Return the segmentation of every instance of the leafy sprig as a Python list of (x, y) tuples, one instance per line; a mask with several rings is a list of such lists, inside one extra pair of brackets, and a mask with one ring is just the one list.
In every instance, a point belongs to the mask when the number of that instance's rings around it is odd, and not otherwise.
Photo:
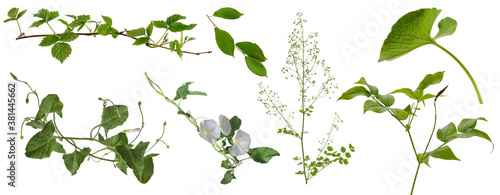
[(261, 76), (267, 76), (267, 71), (265, 67), (262, 63), (267, 60), (262, 50), (257, 44), (250, 42), (245, 41), (236, 43), (231, 35), (226, 31), (221, 29), (212, 21), (211, 17), (217, 17), (230, 20), (234, 20), (240, 18), (243, 14), (232, 8), (224, 7), (214, 12), (212, 16), (206, 16), (214, 26), (215, 35), (215, 39), (218, 46), (221, 51), (225, 54), (234, 57), (234, 52), (235, 48), (239, 50), (245, 57), (245, 61), (249, 70), (256, 75)]
[[(215, 129), (228, 129), (227, 133), (221, 132), (216, 134), (213, 141), (207, 139), (215, 150), (225, 158), (221, 163), (222, 168), (226, 169), (224, 176), (220, 183), (223, 184), (227, 184), (236, 178), (234, 174), (237, 167), (240, 166), (243, 161), (250, 159), (254, 160), (256, 162), (264, 164), (269, 162), (274, 156), (279, 156), (280, 154), (274, 149), (267, 147), (262, 147), (250, 148), (246, 153), (249, 157), (241, 159), (229, 151), (234, 147), (237, 147), (238, 138), (237, 133), (240, 129), (242, 123), (241, 119), (235, 116), (228, 120), (225, 116), (221, 115), (222, 120), (219, 127), (215, 127)], [(200, 126), (199, 126), (196, 118), (188, 111), (183, 110), (180, 106), (181, 101), (186, 99), (190, 95), (199, 95), (206, 96), (206, 93), (198, 91), (190, 91), (189, 86), (194, 82), (187, 82), (185, 83), (177, 89), (175, 97), (173, 99), (168, 97), (163, 91), (160, 86), (150, 79), (146, 72), (145, 74), (146, 78), (152, 88), (170, 104), (174, 106), (177, 110), (177, 114), (182, 115), (194, 126), (200, 135), (204, 134), (204, 136), (211, 136), (212, 129), (202, 129), (203, 123), (210, 120), (203, 121)], [(222, 121), (227, 120), (224, 125)], [(249, 136), (247, 139), (250, 140)]]
[[(448, 86), (439, 91), (436, 95), (424, 93), (424, 90), (433, 85), (439, 84), (443, 78), (444, 72), (438, 72), (426, 75), (415, 90), (408, 88), (402, 88), (385, 95), (381, 94), (376, 86), (371, 85), (366, 82), (365, 78), (362, 77), (356, 84), (360, 85), (351, 88), (342, 94), (338, 100), (350, 100), (359, 96), (364, 96), (368, 98), (363, 105), (364, 113), (371, 111), (377, 113), (388, 113), (402, 125), (409, 137), (413, 150), (418, 165), (410, 194), (413, 194), (414, 189), (421, 163), (423, 163), (429, 166), (429, 161), (430, 157), (446, 160), (459, 160), (447, 144), (453, 140), (460, 138), (480, 137), (487, 140), (493, 144), (492, 140), (485, 132), (475, 129), (478, 120), (487, 121), (482, 117), (471, 119), (467, 118), (462, 120), (457, 129), (455, 123), (450, 123), (437, 131), (437, 138), (444, 143), (432, 151), (429, 151), (429, 145), (435, 132), (437, 120), (437, 100), (444, 92)], [(413, 121), (421, 107), (419, 107), (420, 103), (425, 104), (425, 100), (434, 98), (433, 104), (434, 106), (434, 124), (425, 149), (422, 153), (417, 152), (411, 133)], [(410, 104), (404, 109), (392, 107), (395, 101), (393, 94), (400, 93), (404, 94), (409, 98), (415, 102)]]
[[(50, 158), (52, 152), (63, 153), (62, 158), (67, 169), (74, 176), (81, 166), (85, 159), (98, 162), (102, 161), (111, 162), (115, 168), (126, 174), (128, 168), (132, 169), (134, 174), (140, 183), (146, 183), (150, 180), (154, 172), (154, 168), (153, 157), (158, 156), (157, 153), (146, 154), (160, 142), (167, 144), (162, 139), (165, 132), (166, 123), (163, 124), (163, 134), (158, 138), (153, 146), (148, 147), (150, 142), (139, 142), (134, 146), (134, 142), (138, 138), (144, 127), (144, 120), (140, 101), (138, 104), (142, 120), (142, 124), (140, 128), (130, 129), (124, 130), (112, 136), (108, 137), (108, 132), (117, 128), (125, 123), (129, 114), (127, 106), (123, 105), (115, 105), (111, 100), (99, 98), (103, 103), (103, 110), (100, 123), (92, 128), (89, 137), (68, 137), (63, 135), (56, 121), (63, 116), (63, 109), (64, 105), (56, 94), (49, 94), (38, 103), (39, 110), (34, 117), (26, 117), (21, 126), (21, 139), (23, 139), (23, 129), (24, 125), (41, 130), (31, 137), (26, 146), (25, 153), (26, 157), (36, 159)], [(102, 148), (95, 150), (88, 147), (81, 148), (76, 142), (87, 141), (96, 142), (102, 145)], [(26, 82), (18, 79), (15, 75), (11, 73), (13, 79), (28, 86), (30, 90), (26, 99), (27, 104), (31, 94), (35, 95), (38, 101), (38, 93), (32, 89), (30, 85)], [(71, 144), (73, 152), (67, 152), (62, 144), (64, 142)], [(139, 132), (131, 142), (128, 138), (127, 132)], [(108, 106), (108, 102), (113, 105)], [(104, 132), (104, 137), (102, 134), (102, 129)], [(111, 158), (105, 156), (112, 156)]]
[[(151, 21), (147, 27), (130, 30), (126, 30), (120, 31), (113, 27), (113, 20), (107, 16), (102, 16), (102, 21), (91, 20), (90, 15), (65, 15), (73, 21), (67, 21), (61, 18), (57, 20), (66, 27), (60, 34), (48, 23), (59, 17), (59, 11), (50, 11), (46, 9), (42, 9), (32, 16), (40, 19), (31, 24), (31, 28), (47, 25), (51, 30), (52, 34), (26, 35), (22, 32), (18, 20), (27, 11), (25, 10), (18, 13), (19, 8), (12, 8), (8, 13), (9, 18), (3, 22), (16, 21), (21, 35), (15, 40), (38, 37), (44, 37), (38, 46), (45, 47), (52, 46), (51, 53), (53, 57), (62, 63), (71, 55), (72, 49), (69, 43), (75, 40), (80, 36), (98, 36), (96, 35), (106, 36), (110, 35), (115, 39), (119, 36), (123, 36), (131, 38), (135, 40), (133, 45), (145, 45), (151, 48), (161, 48), (175, 51), (180, 58), (185, 53), (197, 55), (208, 53), (212, 51), (204, 52), (195, 52), (183, 51), (182, 49), (185, 44), (195, 39), (194, 37), (184, 36), (184, 32), (194, 28), (197, 24), (191, 24), (187, 25), (178, 21), (187, 18), (176, 13), (169, 17), (164, 21)], [(152, 34), (155, 27), (161, 29), (166, 30), (157, 42), (151, 39)], [(174, 33), (180, 33), (180, 39), (170, 41), (167, 36), (169, 32)], [(86, 33), (79, 32), (85, 27), (89, 31)]]
[(480, 104), (484, 103), (483, 102), (480, 92), (471, 74), (459, 59), (449, 51), (435, 41), (439, 38), (451, 35), (454, 33), (457, 27), (457, 21), (449, 17), (442, 19), (438, 24), (439, 31), (433, 38), (430, 34), (434, 23), (441, 10), (434, 8), (431, 9), (427, 8), (410, 12), (401, 17), (393, 26), (391, 31), (385, 40), (381, 49), (379, 62), (393, 60), (413, 51), (415, 49), (428, 44), (436, 46), (452, 57), (460, 66), (468, 76), (475, 90)]
[[(347, 165), (352, 152), (356, 151), (353, 146), (349, 145), (349, 153), (345, 147), (341, 147), (341, 151), (335, 151), (332, 145), (333, 142), (331, 136), (333, 129), (338, 130), (337, 124), (342, 122), (338, 115), (336, 114), (326, 138), (321, 141), (317, 156), (314, 160), (305, 153), (304, 139), (306, 132), (306, 119), (311, 116), (314, 110), (316, 101), (323, 98), (329, 98), (337, 87), (333, 83), (334, 79), (329, 66), (326, 66), (324, 60), (318, 58), (319, 50), (316, 39), (318, 33), (311, 33), (306, 35), (304, 31), (304, 25), (307, 21), (302, 18), (302, 14), (298, 12), (297, 19), (293, 22), (296, 27), (289, 36), (289, 41), (290, 47), (286, 63), (281, 72), (285, 75), (285, 79), (293, 79), (297, 81), (299, 87), (300, 117), (300, 122), (298, 127), (294, 126), (295, 113), (287, 111), (288, 106), (280, 101), (278, 93), (262, 83), (259, 83), (260, 92), (258, 101), (262, 103), (267, 110), (266, 114), (280, 118), (285, 123), (285, 127), (278, 129), (278, 133), (290, 135), (301, 141), (301, 157), (297, 156), (293, 159), (298, 162), (297, 166), (302, 166), (302, 170), (295, 172), (299, 175), (303, 175), (306, 183), (324, 169), (330, 165), (336, 162), (340, 164)], [(323, 79), (323, 82), (316, 82), (316, 79)], [(321, 71), (316, 70), (321, 68)]]

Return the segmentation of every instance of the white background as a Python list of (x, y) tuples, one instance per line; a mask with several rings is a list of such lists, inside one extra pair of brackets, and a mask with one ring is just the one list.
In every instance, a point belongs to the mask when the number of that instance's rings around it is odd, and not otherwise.
[[(172, 149), (158, 146), (151, 152), (161, 153), (155, 160), (155, 173), (147, 185), (140, 184), (130, 172), (127, 177), (109, 163), (85, 162), (74, 177), (64, 167), (61, 154), (55, 153), (48, 159), (39, 160), (24, 158), (24, 146), (35, 131), (25, 127), (25, 139), (18, 143), (19, 161), (18, 189), (11, 189), (2, 184), (2, 194), (50, 193), (55, 194), (73, 194), (106, 193), (123, 194), (156, 193), (201, 195), (224, 194), (409, 194), (416, 165), (408, 137), (400, 125), (387, 114), (362, 113), (362, 99), (334, 102), (338, 97), (362, 76), (385, 93), (404, 87), (415, 88), (426, 74), (446, 70), (442, 84), (428, 88), (433, 94), (448, 84), (447, 97), (441, 99), (438, 105), (438, 129), (451, 122), (459, 123), (462, 118), (484, 116), (489, 122), (479, 122), (477, 128), (488, 133), (494, 142), (500, 140), (499, 121), (500, 74), (498, 66), (499, 25), (496, 19), (500, 17), (496, 1), (414, 1), (410, 0), (356, 1), (261, 1), (226, 0), (146, 1), (93, 1), (41, 0), (37, 1), (2, 1), (0, 11), (3, 21), (11, 6), (29, 10), (20, 22), (27, 35), (51, 32), (46, 26), (35, 29), (27, 28), (34, 20), (31, 15), (41, 9), (58, 10), (61, 16), (67, 14), (90, 14), (95, 20), (101, 20), (100, 15), (110, 16), (113, 20), (113, 26), (119, 30), (146, 27), (150, 20), (163, 20), (175, 13), (187, 16), (186, 23), (198, 23), (197, 28), (185, 34), (198, 38), (185, 46), (185, 51), (213, 51), (212, 54), (196, 56), (186, 54), (182, 60), (166, 50), (131, 45), (134, 40), (122, 37), (115, 40), (110, 37), (81, 37), (71, 43), (74, 52), (62, 65), (50, 56), (50, 48), (38, 47), (39, 38), (15, 40), (18, 30), (14, 22), (0, 24), (1, 82), (5, 84), (10, 80), (9, 71), (28, 82), (43, 97), (48, 94), (58, 94), (64, 105), (64, 119), (59, 119), (58, 125), (66, 136), (87, 136), (90, 129), (99, 123), (102, 106), (97, 97), (109, 98), (130, 108), (129, 121), (116, 130), (139, 127), (141, 122), (136, 103), (142, 100), (146, 126), (140, 140), (153, 142), (161, 133), (162, 122), (167, 121), (166, 141)], [(285, 81), (280, 69), (284, 64), (288, 50), (287, 37), (294, 27), (292, 23), (298, 10), (305, 15), (307, 32), (317, 32), (321, 56), (332, 69), (339, 87), (332, 99), (318, 102), (316, 111), (309, 120), (306, 150), (311, 154), (315, 153), (319, 141), (326, 133), (334, 112), (338, 112), (344, 121), (339, 131), (333, 134), (336, 148), (351, 143), (357, 148), (348, 166), (332, 165), (305, 185), (302, 177), (293, 174), (299, 169), (291, 158), (300, 154), (299, 141), (289, 136), (275, 134), (282, 124), (274, 118), (266, 115), (264, 107), (257, 101), (258, 91), (257, 83), (262, 82), (280, 91), (289, 105), (297, 105), (298, 88), (293, 81)], [(192, 126), (146, 84), (143, 72), (148, 72), (172, 98), (178, 86), (187, 81), (194, 81), (193, 90), (207, 91), (208, 97), (190, 97), (181, 105), (196, 116), (215, 119), (221, 114), (228, 116), (238, 115), (244, 121), (241, 128), (252, 136), (252, 147), (267, 146), (275, 148), (282, 154), (265, 166), (247, 161), (236, 170), (237, 179), (228, 185), (218, 184), (224, 171), (220, 166), (221, 157), (198, 135)], [(500, 156), (497, 149), (491, 153), (492, 145), (478, 137), (455, 141), (449, 145), (461, 161), (445, 161), (431, 158), (431, 167), (421, 167), (414, 194), (500, 194)], [(438, 20), (448, 16), (459, 21), (456, 34), (438, 40), (466, 65), (480, 87), (485, 104), (478, 104), (472, 85), (460, 67), (445, 53), (433, 46), (425, 46), (397, 60), (378, 63), (380, 48), (391, 27), (399, 17), (413, 10), (433, 7), (443, 9)], [(234, 58), (225, 55), (217, 49), (212, 26), (205, 15), (225, 6), (232, 6), (246, 15), (235, 21), (214, 20), (219, 27), (231, 33), (236, 41), (251, 41), (259, 44), (268, 59), (265, 63), (269, 78), (260, 78), (249, 72), (240, 53), (236, 52)], [(414, 123), (413, 134), (418, 149), (421, 153), (432, 127), (433, 117), (432, 105), (428, 103)], [(27, 105), (22, 102), (27, 91), (26, 86), (19, 86), (18, 118), (35, 115), (37, 111), (33, 102)], [(410, 103), (405, 96), (397, 95), (396, 105), (402, 107)], [(349, 46), (355, 48), (352, 54), (347, 54), (341, 49)], [(55, 20), (52, 25), (58, 32), (64, 28)], [(7, 165), (6, 154), (1, 157), (1, 163)], [(161, 36), (156, 28), (152, 36)], [(439, 143), (435, 137), (431, 149)], [(0, 139), (5, 140), (5, 133), (1, 133)], [(437, 20), (433, 34), (437, 32)], [(71, 151), (70, 146), (65, 145), (67, 151)]]

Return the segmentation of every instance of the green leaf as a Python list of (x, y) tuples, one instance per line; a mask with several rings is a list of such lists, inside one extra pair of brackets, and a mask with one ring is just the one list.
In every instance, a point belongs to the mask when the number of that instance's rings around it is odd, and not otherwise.
[(375, 94), (375, 98), (378, 100), (387, 107), (389, 107), (393, 105), (395, 101), (395, 98), (391, 95), (390, 94), (384, 95), (377, 94), (376, 96)]
[(407, 119), (409, 114), (408, 113), (408, 112), (402, 109), (392, 108), (389, 109), (394, 113), (394, 114), (397, 119), (403, 121), (401, 120), (405, 120)]
[(169, 46), (172, 53), (175, 49), (176, 51), (176, 42), (175, 44), (176, 39), (175, 41), (171, 41), (169, 44)]
[(349, 100), (355, 98), (353, 97), (362, 96), (370, 97), (370, 93), (365, 87), (361, 86), (355, 86), (345, 92), (339, 97), (337, 101), (340, 100)]
[(235, 45), (239, 48), (248, 56), (253, 58), (261, 62), (262, 62), (266, 61), (266, 57), (264, 56), (263, 52), (259, 46), (257, 44), (249, 42), (239, 42)]
[(80, 36), (75, 34), (75, 33), (67, 31), (65, 31), (60, 37), (60, 41), (66, 42), (70, 42), (78, 38)]
[(31, 26), (30, 27), (30, 28), (34, 27), (38, 27), (45, 23), (45, 21), (41, 20), (33, 22)]
[(9, 18), (3, 21), (5, 23), (16, 20), (16, 18)]
[(430, 9), (421, 9), (407, 13), (398, 20), (392, 27), (391, 31), (388, 35), (383, 44), (380, 54), (379, 63), (386, 60), (389, 61), (398, 58), (412, 51), (417, 48), (427, 44), (432, 44), (434, 41), (430, 35), (432, 27), (437, 17), (441, 11), (434, 8)]
[(19, 13), (16, 18), (16, 19), (20, 19), (26, 12), (27, 10), (26, 9), (20, 12)]
[(132, 44), (135, 45), (142, 45), (148, 43), (150, 39), (149, 37), (139, 37), (141, 38), (136, 39), (134, 43)]
[(191, 24), (187, 25), (179, 22), (176, 22), (169, 26), (171, 27), (168, 29), (172, 32), (179, 32), (187, 30), (190, 30), (197, 26), (197, 24)]
[(122, 157), (117, 153), (115, 153), (115, 157), (118, 162), (116, 163), (116, 167), (122, 172), (126, 175), (127, 175), (127, 168), (128, 168), (126, 163)]
[(127, 30), (126, 29), (127, 36), (132, 37), (142, 36), (145, 35), (145, 29), (143, 28), (137, 28), (139, 29)]
[(424, 163), (429, 167), (430, 167), (429, 162), (429, 157), (427, 154), (425, 159), (422, 159), (423, 154), (421, 153), (417, 155), (417, 159), (419, 163)]
[[(46, 22), (48, 22), (58, 17), (59, 15), (60, 14), (56, 11), (53, 11), (51, 12), (46, 9), (41, 9), (33, 16), (36, 17), (41, 18), (41, 20), (37, 22), (43, 21), (42, 22), (42, 24)], [(33, 24), (35, 24), (34, 22)]]
[(138, 170), (134, 170), (134, 174), (139, 181), (140, 182), (144, 184), (148, 182), (152, 176), (154, 172), (154, 168), (153, 157), (160, 155), (158, 154), (150, 154), (146, 156), (145, 156), (143, 160), (144, 164), (144, 169), (143, 167), (142, 171)]
[(119, 145), (115, 147), (117, 151), (124, 160), (129, 168), (133, 169), (134, 170), (142, 170), (144, 167), (144, 158), (145, 152), (149, 144), (149, 142), (139, 142), (135, 148), (133, 149), (126, 145)]
[(53, 113), (55, 112), (56, 113), (62, 118), (62, 114), (63, 104), (59, 99), (59, 97), (55, 94), (49, 94), (43, 99), (39, 107), (38, 113), (37, 114), (35, 118), (36, 120), (40, 120), (44, 118), (46, 114)]
[(55, 35), (49, 35), (51, 36), (47, 36), (43, 38), (39, 45), (40, 46), (44, 47), (53, 45), (54, 44), (58, 41), (59, 41), (59, 37)]
[(425, 94), (422, 98), (421, 100), (423, 101), (424, 100), (430, 99), (435, 97), (435, 95), (431, 94)]
[(91, 150), (89, 149), (91, 148), (86, 147), (80, 151), (76, 151), (76, 149), (73, 153), (65, 154), (64, 153), (63, 158), (66, 168), (72, 173), (70, 174), (75, 175), (86, 157), (87, 156), (88, 156)]
[(388, 110), (388, 109), (382, 106), (376, 102), (372, 100), (366, 100), (364, 104), (364, 113), (366, 113), (368, 111), (372, 111), (376, 113), (382, 113)]
[(72, 51), (71, 46), (68, 44), (63, 42), (59, 42), (55, 44), (54, 44), (51, 50), (51, 53), (53, 57), (61, 62), (61, 64), (69, 57)]
[(16, 7), (12, 8), (9, 10), (7, 15), (9, 16), (7, 17), (14, 18), (17, 16), (19, 9), (20, 8), (14, 8)]
[(264, 65), (258, 60), (254, 58), (247, 56), (245, 56), (245, 61), (250, 71), (256, 75), (261, 76), (266, 76), (267, 78), (267, 71)]
[(390, 93), (390, 94), (401, 93), (405, 94), (406, 95), (410, 98), (416, 100), (417, 100), (417, 98), (415, 94), (411, 89), (407, 88), (400, 88), (402, 89), (398, 89)]
[(176, 52), (181, 59), (183, 55), (182, 51), (181, 47), (182, 49), (182, 47), (178, 40), (175, 40), (174, 42), (175, 44)]
[(455, 31), (457, 27), (457, 21), (449, 17), (447, 17), (443, 19), (438, 23), (439, 31), (433, 39), (435, 40), (442, 37), (452, 35)]
[(207, 94), (203, 92), (195, 91), (189, 91), (189, 85), (193, 84), (193, 82), (187, 82), (185, 83), (177, 89), (175, 98), (174, 99), (174, 100), (183, 99), (187, 99), (187, 95), (202, 95), (206, 96)]
[(430, 155), (435, 158), (439, 158), (445, 160), (456, 160), (460, 161), (454, 154), (452, 150), (448, 146), (444, 146), (442, 147), (437, 149), (433, 151), (429, 152)]
[(445, 143), (450, 141), (451, 136), (457, 134), (457, 129), (454, 123), (449, 123), (449, 124), (442, 128), (438, 129), (437, 134), (436, 134), (438, 139), (443, 142), (445, 142)]
[(256, 147), (258, 148), (253, 148), (251, 149), (247, 152), (252, 159), (256, 162), (263, 163), (263, 164), (267, 163), (275, 156), (280, 156), (280, 154), (275, 150), (271, 148), (267, 147)]
[(107, 25), (112, 26), (112, 19), (110, 17), (106, 16), (102, 16), (102, 17), (104, 21)]
[(231, 133), (226, 137), (231, 138), (235, 135), (236, 130), (239, 130), (241, 126), (242, 121), (241, 120), (241, 119), (236, 116), (234, 116), (229, 120), (231, 128)]
[(114, 147), (120, 145), (127, 145), (128, 143), (128, 138), (125, 133), (121, 132), (105, 140), (99, 140), (99, 144), (100, 143), (106, 146), (110, 147)]
[(221, 30), (218, 28), (214, 28), (215, 32), (215, 36), (216, 42), (220, 50), (227, 55), (235, 57), (234, 56), (234, 51), (235, 49), (234, 40), (229, 33), (223, 30)]
[(456, 134), (449, 136), (449, 141), (453, 140), (457, 138), (467, 138), (474, 137), (474, 136), (482, 138), (487, 140), (492, 144), (494, 148), (494, 145), (490, 137), (485, 132), (475, 129), (472, 130), (469, 130), (468, 132), (460, 134)]
[(32, 120), (29, 122), (25, 124), (28, 126), (30, 126), (34, 128), (35, 129), (42, 129), (44, 128), (46, 124), (41, 120)]
[(165, 22), (167, 21), (163, 21), (159, 20), (161, 21), (153, 21), (153, 25), (158, 28), (163, 28), (167, 29), (168, 27), (167, 23)]
[(127, 119), (129, 114), (128, 112), (128, 108), (126, 106), (122, 105), (116, 105), (114, 106), (109, 106), (104, 108), (103, 111), (101, 118), (101, 122), (100, 126), (104, 127), (105, 133), (107, 136), (108, 131), (122, 125)]
[(444, 71), (440, 71), (442, 72), (437, 72), (433, 74), (427, 74), (424, 78), (420, 83), (416, 90), (421, 91), (422, 91), (431, 85), (439, 84), (442, 80), (443, 79)]
[(42, 130), (33, 136), (28, 142), (25, 149), (25, 155), (30, 158), (37, 159), (49, 158), (52, 152), (65, 153), (65, 151), (62, 145), (55, 140), (57, 139), (53, 136), (55, 129), (53, 122), (49, 121)]
[(111, 27), (111, 35), (115, 40), (117, 38), (120, 33), (117, 29)]
[(462, 120), (458, 126), (458, 132), (465, 133), (469, 131), (474, 129), (476, 126), (478, 120), (488, 121), (486, 119), (482, 117), (477, 117), (479, 118), (473, 119), (467, 118)]
[(223, 160), (221, 163), (221, 167), (227, 169), (232, 169), (233, 167), (230, 162), (229, 160)]
[(169, 26), (182, 19), (186, 19), (186, 17), (178, 14), (174, 14), (167, 18), (166, 22), (168, 26)]
[(371, 95), (378, 95), (378, 88), (374, 86), (368, 84), (365, 79), (364, 77), (361, 77), (359, 81), (357, 82), (355, 82), (355, 84), (359, 84), (364, 85), (368, 87)]
[(224, 176), (220, 183), (223, 184), (228, 184), (233, 180), (231, 179), (235, 179), (235, 178), (232, 172), (234, 171), (232, 170), (228, 170), (224, 175)]
[(150, 22), (150, 23), (146, 29), (146, 34), (149, 38), (152, 34), (154, 25), (153, 26), (153, 22)]
[(220, 9), (213, 13), (213, 16), (226, 19), (236, 19), (240, 18), (243, 14), (232, 8), (228, 7), (223, 7), (225, 8), (220, 8)]
[(101, 24), (98, 28), (97, 33), (102, 35), (105, 36), (109, 35), (111, 32), (111, 26), (107, 24)]

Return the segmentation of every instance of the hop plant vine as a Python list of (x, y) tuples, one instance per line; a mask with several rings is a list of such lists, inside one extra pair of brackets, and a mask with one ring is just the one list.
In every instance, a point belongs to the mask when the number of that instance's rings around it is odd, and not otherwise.
[[(285, 127), (278, 129), (278, 133), (293, 136), (301, 141), (301, 156), (297, 156), (293, 158), (301, 168), (296, 174), (303, 175), (306, 183), (312, 178), (327, 167), (335, 163), (347, 165), (352, 152), (355, 152), (355, 148), (351, 144), (347, 147), (341, 147), (339, 151), (334, 150), (333, 145), (332, 134), (333, 130), (338, 131), (338, 126), (342, 121), (336, 112), (330, 129), (325, 138), (319, 142), (318, 154), (314, 158), (306, 154), (305, 149), (305, 136), (308, 132), (306, 130), (306, 119), (312, 115), (315, 103), (320, 99), (330, 99), (334, 91), (337, 87), (333, 82), (335, 78), (331, 73), (330, 67), (325, 64), (325, 60), (317, 58), (320, 50), (315, 39), (319, 33), (312, 33), (306, 34), (304, 31), (304, 25), (307, 21), (302, 18), (303, 14), (298, 12), (297, 18), (293, 23), (296, 27), (289, 36), (288, 42), (290, 47), (286, 61), (286, 65), (282, 68), (281, 72), (285, 75), (285, 79), (296, 80), (299, 88), (299, 96), (298, 101), (300, 104), (298, 128), (294, 123), (295, 113), (288, 111), (288, 106), (282, 103), (278, 93), (262, 83), (259, 83), (260, 90), (258, 101), (262, 103), (267, 110), (266, 114), (280, 118), (285, 123)], [(323, 79), (318, 83), (316, 79)]]

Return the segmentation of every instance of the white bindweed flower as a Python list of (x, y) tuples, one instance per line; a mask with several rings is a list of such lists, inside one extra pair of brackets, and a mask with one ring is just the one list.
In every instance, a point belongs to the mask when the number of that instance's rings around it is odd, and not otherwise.
[(234, 138), (233, 139), (234, 144), (233, 145), (229, 150), (230, 154), (234, 156), (239, 156), (245, 154), (249, 151), (249, 147), (251, 142), (250, 136), (248, 134), (241, 130), (238, 130), (235, 134)]
[(222, 130), (223, 134), (227, 136), (228, 135), (231, 133), (231, 127), (229, 119), (225, 116), (224, 115), (220, 115), (219, 117), (219, 121), (220, 129)]
[(211, 120), (205, 120), (200, 123), (200, 137), (201, 137), (206, 140), (210, 143), (213, 144), (220, 136), (221, 130), (217, 124), (215, 120), (209, 119)]

